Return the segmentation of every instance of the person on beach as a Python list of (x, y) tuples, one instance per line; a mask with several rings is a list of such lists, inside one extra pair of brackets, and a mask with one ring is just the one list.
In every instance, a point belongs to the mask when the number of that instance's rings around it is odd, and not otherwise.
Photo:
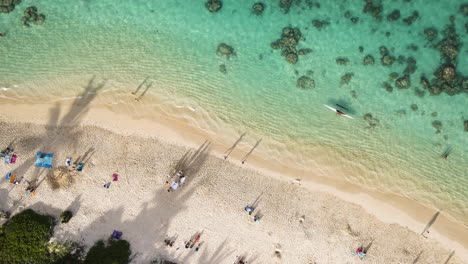
[(200, 248), (203, 243), (204, 242), (201, 242), (196, 246), (195, 251), (198, 252)]
[(181, 184), (183, 184), (185, 182), (186, 178), (187, 177), (183, 176), (179, 178), (180, 185)]
[(244, 212), (246, 212), (250, 215), (254, 212), (255, 208), (249, 205), (247, 206), (246, 206), (244, 210), (246, 211)]
[(66, 160), (65, 166), (66, 165), (68, 168), (71, 164), (72, 158), (71, 157), (67, 157)]
[(336, 110), (337, 115), (344, 115), (345, 113), (339, 110)]

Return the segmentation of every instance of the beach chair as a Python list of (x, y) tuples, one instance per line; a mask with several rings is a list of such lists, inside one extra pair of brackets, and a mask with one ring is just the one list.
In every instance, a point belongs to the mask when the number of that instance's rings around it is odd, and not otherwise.
[(84, 164), (85, 163), (79, 163), (76, 170), (79, 172), (81, 172), (83, 170)]
[(10, 162), (13, 164), (16, 162), (17, 156), (16, 154), (13, 154)]
[(11, 176), (9, 180), (10, 183), (14, 183), (16, 179), (16, 175), (11, 175)]
[(6, 173), (5, 179), (8, 180), (10, 180), (11, 176), (11, 172), (7, 172), (9, 173)]
[(123, 233), (119, 231), (115, 230), (114, 230), (111, 236), (111, 239), (120, 240), (122, 236)]

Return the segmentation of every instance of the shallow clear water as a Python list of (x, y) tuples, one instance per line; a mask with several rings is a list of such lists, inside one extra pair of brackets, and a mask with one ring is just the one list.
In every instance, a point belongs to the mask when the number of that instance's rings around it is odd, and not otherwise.
[[(321, 7), (307, 7), (308, 1), (293, 5), (288, 14), (284, 14), (276, 1), (265, 1), (267, 8), (260, 17), (251, 13), (252, 1), (225, 1), (222, 9), (216, 13), (207, 12), (203, 1), (112, 1), (26, 0), (9, 14), (0, 14), (0, 31), (8, 35), (0, 40), (0, 96), (26, 102), (52, 102), (76, 97), (92, 76), (108, 80), (94, 104), (109, 105), (131, 112), (135, 109), (129, 94), (148, 76), (152, 85), (141, 102), (148, 110), (148, 117), (153, 111), (183, 118), (193, 126), (212, 131), (229, 143), (235, 140), (234, 131), (248, 131), (248, 143), (243, 143), (246, 150), (260, 138), (264, 138), (258, 151), (268, 156), (272, 161), (318, 171), (320, 176), (344, 178), (370, 188), (399, 193), (445, 211), (464, 223), (468, 224), (468, 133), (463, 131), (463, 121), (468, 119), (468, 94), (430, 96), (427, 90), (423, 97), (415, 96), (415, 89), (423, 90), (418, 80), (422, 73), (431, 79), (440, 62), (440, 55), (426, 39), (423, 30), (429, 26), (439, 29), (438, 43), (443, 37), (441, 32), (449, 22), (448, 16), (454, 15), (457, 32), (464, 44), (460, 49), (457, 71), (467, 76), (468, 67), (465, 25), (468, 21), (458, 10), (463, 1), (423, 1), (383, 1), (384, 20), (379, 23), (368, 14), (362, 13), (365, 1), (312, 1)], [(381, 66), (379, 48), (384, 44), (393, 56), (414, 57), (417, 62), (417, 70), (411, 77), (412, 87), (405, 90), (395, 88), (390, 94), (382, 86), (392, 71), (401, 74), (407, 65), (396, 62), (390, 67)], [(278, 50), (273, 50), (269, 45), (281, 36), (282, 28), (287, 26), (299, 27), (304, 38), (297, 48), (310, 48), (314, 52), (300, 57), (296, 65), (288, 64)], [(35, 5), (47, 18), (43, 25), (24, 28), (19, 23), (25, 7)], [(234, 47), (237, 56), (230, 59), (219, 58), (215, 50), (221, 41)], [(354, 120), (339, 117), (321, 105), (346, 105)], [(315, 89), (299, 90), (295, 81), (304, 74), (315, 80)], [(421, 16), (409, 27), (401, 21), (416, 9)], [(394, 9), (401, 10), (401, 19), (390, 23), (384, 18)], [(367, 112), (380, 121), (372, 130), (363, 117)], [(312, 26), (312, 19), (327, 20), (330, 24), (319, 30)], [(363, 57), (370, 53), (375, 59), (375, 65), (362, 65)], [(354, 74), (348, 85), (340, 85), (340, 78), (347, 73)], [(438, 134), (431, 124), (435, 120), (442, 121), (442, 132)], [(448, 160), (438, 158), (450, 146), (452, 151)], [(349, 58), (348, 65), (338, 65), (335, 61), (339, 57)], [(344, 16), (346, 11), (360, 20), (355, 24)], [(227, 74), (220, 73), (219, 64), (226, 64)], [(419, 46), (416, 51), (406, 48), (411, 44)], [(415, 103), (419, 108), (414, 111), (409, 107)]]

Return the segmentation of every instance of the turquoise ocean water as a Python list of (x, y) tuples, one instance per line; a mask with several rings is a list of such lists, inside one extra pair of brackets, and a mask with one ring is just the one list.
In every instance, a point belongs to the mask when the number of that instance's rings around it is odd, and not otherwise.
[[(459, 10), (464, 1), (382, 0), (383, 18), (379, 23), (369, 14), (362, 13), (366, 1), (295, 1), (286, 15), (279, 6), (279, 1), (265, 1), (266, 8), (262, 15), (256, 16), (251, 12), (252, 1), (225, 1), (220, 11), (211, 14), (205, 7), (204, 1), (160, 0), (151, 1), (79, 0), (23, 0), (12, 13), (0, 15), (0, 33), (6, 33), (6, 37), (0, 38), (0, 95), (3, 99), (29, 103), (65, 100), (78, 96), (92, 75), (107, 82), (93, 104), (109, 106), (121, 112), (134, 112), (134, 102), (128, 95), (147, 77), (152, 84), (141, 104), (147, 109), (149, 118), (155, 111), (182, 118), (195, 127), (223, 135), (227, 131), (248, 131), (252, 145), (258, 138), (264, 138), (258, 153), (264, 153), (274, 163), (318, 171), (320, 176), (344, 178), (369, 188), (405, 195), (449, 214), (464, 224), (468, 225), (468, 132), (464, 132), (463, 122), (468, 119), (468, 93), (432, 96), (418, 83), (421, 73), (432, 80), (432, 73), (440, 66), (440, 53), (432, 47), (443, 38), (442, 31), (449, 23), (449, 16), (454, 15), (456, 29), (462, 43), (457, 60), (457, 71), (467, 77), (468, 72), (466, 24), (468, 20)], [(298, 48), (310, 48), (312, 53), (299, 57), (297, 65), (288, 64), (279, 50), (273, 50), (269, 44), (281, 37), (282, 29), (288, 26), (300, 28), (304, 39), (299, 42)], [(398, 89), (389, 78), (389, 73), (396, 72), (401, 76), (407, 64), (396, 62), (388, 68), (380, 64), (379, 46), (386, 46), (393, 56), (414, 57), (417, 66), (409, 89)], [(20, 23), (24, 9), (34, 4), (46, 17), (46, 23), (25, 28)], [(219, 43), (227, 43), (235, 49), (236, 56), (229, 59), (217, 57), (216, 50)], [(322, 104), (346, 106), (354, 120), (336, 116)], [(315, 89), (303, 90), (296, 88), (297, 78), (306, 75), (315, 81)], [(439, 33), (436, 40), (429, 42), (424, 35), (424, 28), (435, 27)], [(395, 9), (400, 10), (401, 18), (394, 22), (387, 21), (386, 16)], [(410, 27), (401, 20), (419, 11), (419, 17)], [(378, 125), (371, 128), (363, 116), (370, 112)], [(330, 22), (320, 30), (311, 25), (313, 19)], [(363, 59), (368, 53), (374, 57), (375, 65), (363, 65)], [(348, 84), (340, 84), (341, 76), (347, 73), (354, 73)], [(349, 61), (346, 66), (337, 64), (337, 57), (346, 57)], [(452, 149), (447, 161), (438, 157), (447, 149)], [(393, 92), (386, 91), (382, 84), (386, 81), (393, 84)], [(431, 123), (437, 120), (443, 124), (439, 134)], [(220, 64), (226, 65), (227, 74), (220, 72)], [(360, 19), (354, 24), (346, 14)], [(417, 96), (415, 90), (425, 91), (425, 96)], [(234, 141), (236, 136), (223, 138), (229, 143)], [(407, 48), (413, 44), (418, 50)], [(417, 111), (410, 107), (417, 104)]]

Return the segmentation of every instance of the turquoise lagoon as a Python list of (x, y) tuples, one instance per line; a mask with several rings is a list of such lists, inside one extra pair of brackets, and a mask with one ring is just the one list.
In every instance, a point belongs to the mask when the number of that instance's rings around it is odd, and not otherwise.
[[(449, 24), (449, 16), (454, 15), (456, 28), (461, 42), (457, 71), (466, 76), (468, 67), (465, 25), (467, 19), (460, 11), (461, 1), (448, 0), (444, 1), (382, 1), (383, 19), (379, 22), (369, 14), (362, 13), (366, 1), (296, 1), (286, 15), (279, 6), (279, 1), (265, 1), (266, 8), (262, 15), (256, 16), (251, 12), (252, 1), (225, 1), (220, 12), (211, 13), (204, 7), (204, 1), (160, 0), (149, 1), (81, 0), (23, 0), (12, 13), (0, 15), (0, 31), (8, 35), (0, 40), (0, 94), (4, 101), (13, 100), (30, 103), (41, 103), (72, 99), (79, 95), (92, 76), (108, 81), (93, 104), (134, 111), (134, 103), (129, 94), (147, 77), (152, 85), (141, 103), (149, 113), (161, 113), (183, 119), (192, 126), (217, 133), (229, 145), (242, 131), (247, 131), (249, 139), (242, 143), (247, 151), (258, 139), (264, 138), (257, 153), (266, 155), (271, 162), (317, 171), (321, 177), (337, 177), (357, 183), (367, 188), (404, 195), (436, 209), (442, 210), (464, 224), (468, 225), (468, 132), (464, 132), (463, 122), (468, 119), (468, 93), (432, 96), (421, 87), (419, 80), (422, 73), (431, 80), (441, 61), (440, 53), (432, 47), (443, 38), (442, 30)], [(273, 50), (269, 44), (281, 37), (282, 29), (287, 26), (300, 28), (303, 38), (297, 48), (310, 48), (313, 52), (300, 57), (296, 65), (288, 64), (279, 50)], [(417, 69), (411, 76), (411, 88), (399, 90), (389, 78), (389, 73), (396, 72), (401, 76), (407, 64), (396, 62), (388, 68), (380, 63), (379, 46), (386, 46), (393, 56), (414, 57)], [(46, 17), (45, 24), (23, 27), (20, 23), (24, 8), (34, 4)], [(236, 56), (229, 59), (216, 56), (216, 49), (219, 43), (225, 43), (235, 48)], [(355, 120), (338, 117), (322, 104), (346, 106)], [(301, 75), (314, 79), (315, 88), (305, 90), (297, 88), (296, 83)], [(435, 27), (439, 32), (437, 40), (429, 42), (424, 34), (424, 28)], [(401, 20), (411, 15), (414, 10), (419, 11), (419, 18), (409, 27)], [(392, 22), (385, 17), (394, 9), (400, 9), (401, 18)], [(330, 22), (319, 30), (310, 23), (314, 19)], [(363, 65), (363, 59), (368, 53), (374, 57), (375, 65)], [(341, 84), (341, 77), (347, 73), (354, 74), (348, 84)], [(447, 148), (452, 150), (448, 160), (441, 160), (440, 156)], [(376, 125), (371, 127), (363, 116), (370, 113)], [(437, 120), (443, 124), (439, 134), (431, 123)], [(350, 62), (340, 66), (335, 60), (345, 56)], [(388, 92), (383, 86), (384, 81), (392, 84), (394, 91)], [(345, 16), (346, 12), (360, 19), (355, 23)], [(227, 73), (220, 72), (220, 64), (225, 64)], [(416, 96), (416, 90), (425, 91), (424, 96)], [(416, 45), (418, 50), (408, 49), (409, 45)]]

